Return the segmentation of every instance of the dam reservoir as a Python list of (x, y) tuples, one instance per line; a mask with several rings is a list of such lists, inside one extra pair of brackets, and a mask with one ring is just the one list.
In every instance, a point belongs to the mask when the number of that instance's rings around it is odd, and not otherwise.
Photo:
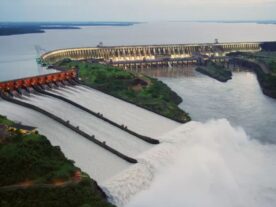
[(275, 25), (271, 24), (241, 23), (210, 23), (188, 22), (150, 22), (124, 27), (112, 27), (108, 26), (100, 27), (84, 27), (79, 30), (46, 30), (46, 33), (36, 34), (30, 34), (10, 36), (4, 36), (0, 37), (0, 58), (1, 72), (0, 81), (31, 76), (49, 72), (43, 68), (38, 68), (35, 59), (45, 52), (63, 48), (88, 47), (94, 47), (102, 41), (105, 46), (128, 45), (144, 45), (167, 44), (181, 44), (204, 43), (213, 43), (216, 37), (221, 42), (247, 42), (270, 41), (275, 41), (276, 31)]
[[(239, 168), (243, 163), (232, 164), (240, 158), (252, 167), (254, 163), (254, 156), (250, 149), (256, 149), (257, 154), (261, 157), (258, 161), (259, 166), (267, 169), (265, 162), (272, 166), (270, 170), (271, 174), (258, 174), (257, 178), (268, 177), (274, 174), (276, 133), (276, 101), (262, 94), (255, 73), (242, 68), (234, 72), (233, 79), (226, 83), (221, 83), (197, 72), (190, 66), (179, 67), (147, 69), (139, 71), (157, 78), (165, 83), (182, 98), (181, 108), (189, 113), (194, 121), (185, 125), (180, 124), (94, 90), (83, 86), (68, 86), (49, 91), (56, 95), (60, 95), (89, 109), (103, 114), (107, 118), (121, 124), (138, 133), (162, 141), (157, 147), (142, 140), (82, 111), (78, 108), (47, 95), (33, 94), (16, 99), (42, 108), (58, 116), (88, 134), (93, 135), (107, 145), (130, 157), (138, 160), (138, 164), (133, 165), (85, 139), (78, 134), (51, 119), (32, 110), (0, 100), (0, 113), (10, 118), (39, 128), (40, 132), (48, 137), (52, 144), (60, 146), (67, 157), (76, 161), (76, 165), (82, 168), (102, 186), (116, 205), (124, 205), (129, 202), (132, 196), (150, 186), (158, 171), (164, 163), (172, 161), (173, 152), (185, 149), (183, 157), (193, 157), (193, 141), (204, 150), (209, 151), (221, 157), (213, 160), (219, 165), (211, 169), (219, 168), (222, 177), (232, 173), (230, 167)], [(276, 25), (249, 24), (201, 23), (167, 22), (159, 23), (140, 24), (129, 27), (86, 27), (81, 30), (67, 31), (48, 31), (44, 34), (35, 34), (5, 37), (0, 37), (1, 46), (0, 51), (1, 81), (6, 80), (53, 72), (36, 65), (35, 60), (39, 53), (61, 48), (95, 46), (100, 40), (109, 45), (129, 45), (146, 44), (211, 42), (218, 37), (222, 42), (252, 41), (273, 41), (276, 34)], [(246, 172), (235, 172), (232, 177), (239, 178), (248, 175), (248, 182), (244, 186), (247, 191), (254, 182), (255, 178)], [(212, 144), (225, 144), (226, 152), (216, 151)], [(221, 139), (213, 131), (225, 129), (225, 136)], [(272, 179), (271, 183), (267, 182), (264, 189), (273, 189), (275, 180)], [(209, 163), (204, 160), (198, 159), (198, 163), (209, 167)], [(246, 143), (247, 147), (236, 148), (241, 143)], [(236, 158), (228, 158), (234, 153), (238, 153)], [(165, 33), (156, 35), (158, 29)], [(206, 143), (198, 138), (206, 137)], [(245, 150), (248, 154), (242, 154), (239, 150)], [(203, 130), (203, 134), (197, 134), (198, 130)], [(199, 170), (194, 166), (187, 166), (192, 169)], [(271, 202), (276, 201), (272, 195)], [(259, 191), (256, 187), (254, 193)], [(204, 30), (203, 34), (198, 32)], [(135, 186), (135, 189), (128, 186)], [(228, 141), (233, 138), (233, 142)]]

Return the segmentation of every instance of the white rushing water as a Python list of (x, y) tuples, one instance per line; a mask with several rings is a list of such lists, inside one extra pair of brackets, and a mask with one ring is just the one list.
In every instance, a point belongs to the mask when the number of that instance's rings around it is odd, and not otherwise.
[(206, 123), (192, 122), (184, 125), (170, 132), (162, 137), (163, 143), (140, 156), (140, 163), (129, 168), (103, 184), (104, 189), (110, 197), (110, 200), (118, 206), (137, 207), (150, 207), (154, 206), (165, 207), (236, 207), (272, 207), (276, 206), (276, 177), (274, 176), (276, 172), (276, 145), (262, 145), (257, 141), (249, 138), (242, 128), (233, 128), (226, 119), (210, 121)]
[(176, 122), (162, 116), (156, 114), (149, 111), (123, 101), (98, 91), (87, 87), (81, 86), (77, 86), (75, 87), (65, 88), (57, 90), (56, 93), (78, 103), (83, 106), (96, 112), (100, 112), (107, 118), (117, 123), (122, 124), (126, 126), (130, 129), (134, 131), (143, 135), (149, 136), (153, 138), (157, 138), (167, 132), (181, 125)]
[(60, 146), (62, 151), (65, 155), (68, 158), (75, 161), (76, 166), (80, 167), (83, 171), (87, 173), (94, 179), (100, 183), (122, 171), (122, 170), (127, 168), (130, 164), (106, 150), (91, 142), (49, 118), (34, 111), (2, 100), (0, 98), (0, 114), (6, 116), (10, 119), (28, 125), (38, 127), (39, 132), (47, 137), (53, 145)]
[(30, 98), (29, 96), (24, 96), (18, 100), (32, 104), (41, 108), (61, 118), (66, 121), (69, 120), (73, 126), (78, 126), (80, 130), (81, 130), (91, 135), (95, 135), (95, 138), (103, 142), (106, 142), (106, 146), (107, 145), (130, 157), (134, 157), (143, 152), (154, 146), (152, 145), (110, 124), (72, 105), (58, 99), (48, 96), (31, 94)]

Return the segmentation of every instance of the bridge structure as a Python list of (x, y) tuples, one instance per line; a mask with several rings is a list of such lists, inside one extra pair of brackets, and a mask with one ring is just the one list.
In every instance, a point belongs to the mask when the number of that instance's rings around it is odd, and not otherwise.
[(136, 67), (150, 67), (166, 65), (179, 65), (200, 63), (205, 60), (210, 59), (217, 61), (228, 61), (226, 54), (233, 52), (256, 52), (262, 50), (262, 43), (258, 42), (241, 42), (239, 43), (233, 43), (187, 44), (150, 45), (125, 46), (97, 47), (92, 47), (64, 49), (57, 50), (48, 52), (41, 56), (41, 58), (45, 63), (51, 64), (64, 59), (81, 60), (95, 60), (99, 62), (116, 66), (123, 68)]

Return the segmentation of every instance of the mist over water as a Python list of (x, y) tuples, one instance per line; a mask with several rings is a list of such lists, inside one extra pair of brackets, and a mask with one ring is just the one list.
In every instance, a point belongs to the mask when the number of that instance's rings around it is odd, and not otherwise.
[(248, 136), (242, 128), (235, 128), (225, 119), (219, 120), (214, 120), (203, 123), (193, 122), (182, 126), (164, 136), (162, 144), (151, 150), (141, 157), (142, 163), (125, 171), (106, 184), (107, 192), (112, 194), (111, 200), (119, 206), (136, 207), (150, 207), (154, 206), (165, 207), (222, 207), (245, 207), (249, 206), (254, 207), (269, 207), (276, 206), (276, 145), (264, 145)]

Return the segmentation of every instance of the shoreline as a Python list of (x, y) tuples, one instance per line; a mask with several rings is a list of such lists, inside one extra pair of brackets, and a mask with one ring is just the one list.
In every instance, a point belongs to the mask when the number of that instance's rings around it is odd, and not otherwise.
[(276, 99), (276, 79), (275, 74), (274, 76), (270, 70), (269, 72), (269, 68), (263, 68), (264, 66), (259, 63), (255, 60), (252, 60), (237, 56), (233, 58), (233, 63), (247, 68), (254, 71), (256, 75), (260, 86), (262, 90), (263, 94), (271, 98)]
[(0, 21), (0, 37), (3, 36), (7, 36), (20, 35), (27, 34), (46, 33), (48, 29), (49, 30), (57, 30), (78, 29), (82, 29), (82, 27), (87, 26), (93, 27), (94, 26), (110, 26), (114, 27), (123, 26), (131, 26), (135, 24), (138, 24), (138, 22), (99, 22), (69, 23), (46, 23), (48, 22), (42, 23), (44, 22), (38, 23), (1, 23)]

